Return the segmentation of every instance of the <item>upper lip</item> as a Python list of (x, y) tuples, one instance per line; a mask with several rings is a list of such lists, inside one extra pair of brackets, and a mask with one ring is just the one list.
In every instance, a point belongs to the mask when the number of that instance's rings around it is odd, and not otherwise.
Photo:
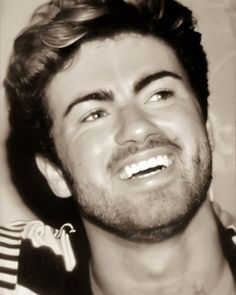
[(174, 158), (174, 151), (172, 146), (161, 146), (163, 147), (151, 148), (153, 149), (148, 149), (144, 151), (139, 152), (133, 155), (127, 157), (126, 159), (122, 160), (116, 165), (115, 172), (118, 173), (122, 170), (125, 166), (130, 165), (134, 163), (137, 163), (141, 161), (145, 161), (152, 157), (156, 157), (159, 155), (166, 155), (169, 157)]

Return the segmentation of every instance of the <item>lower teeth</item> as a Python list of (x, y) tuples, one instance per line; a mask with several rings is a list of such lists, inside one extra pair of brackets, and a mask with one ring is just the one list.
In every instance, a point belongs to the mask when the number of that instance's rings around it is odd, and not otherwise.
[(136, 178), (142, 178), (150, 176), (160, 172), (166, 168), (164, 165), (160, 165), (162, 166), (156, 166), (158, 167), (148, 169), (148, 172), (147, 170), (145, 171), (141, 171), (136, 174), (135, 173), (132, 177), (131, 175), (131, 178), (135, 177), (134, 178), (138, 177)]

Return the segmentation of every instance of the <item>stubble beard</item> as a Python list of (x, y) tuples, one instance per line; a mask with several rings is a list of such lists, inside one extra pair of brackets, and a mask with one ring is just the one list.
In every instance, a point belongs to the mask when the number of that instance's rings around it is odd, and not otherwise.
[(145, 196), (141, 195), (140, 202), (133, 202), (131, 198), (125, 194), (114, 194), (113, 190), (108, 190), (105, 186), (104, 188), (98, 187), (92, 183), (84, 180), (78, 183), (70, 176), (70, 181), (74, 197), (78, 205), (79, 211), (83, 218), (95, 225), (109, 232), (127, 240), (138, 243), (153, 243), (162, 241), (172, 237), (185, 229), (205, 200), (212, 178), (212, 156), (208, 141), (200, 149), (198, 155), (192, 159), (192, 169), (183, 169), (179, 184), (181, 189), (177, 190), (171, 187), (163, 187), (156, 190), (146, 192)]

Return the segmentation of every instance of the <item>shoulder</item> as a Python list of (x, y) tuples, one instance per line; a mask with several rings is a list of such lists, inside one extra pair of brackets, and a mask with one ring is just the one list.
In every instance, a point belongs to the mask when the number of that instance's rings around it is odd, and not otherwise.
[(221, 242), (223, 251), (225, 256), (228, 261), (232, 272), (235, 279), (236, 281), (236, 229), (234, 225), (230, 226), (226, 227), (228, 228), (222, 227), (224, 226), (220, 224), (220, 228), (219, 229)]
[(68, 278), (73, 272), (76, 267), (76, 261), (70, 241), (69, 234), (74, 232), (73, 228), (71, 224), (65, 224), (59, 229), (55, 229), (38, 220), (28, 222), (18, 222), (5, 226), (0, 226), (0, 294), (29, 294), (41, 294), (45, 295), (50, 294), (66, 294), (66, 286)]

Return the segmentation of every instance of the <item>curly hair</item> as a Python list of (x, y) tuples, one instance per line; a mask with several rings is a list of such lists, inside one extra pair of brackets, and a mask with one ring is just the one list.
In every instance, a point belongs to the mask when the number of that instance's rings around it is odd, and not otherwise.
[(122, 32), (134, 32), (144, 35), (150, 35), (160, 38), (172, 47), (188, 75), (189, 81), (201, 107), (204, 120), (207, 120), (208, 97), (207, 60), (201, 42), (201, 35), (195, 29), (195, 21), (190, 10), (184, 6), (173, 0), (54, 0), (38, 8), (32, 17), (30, 25), (19, 35), (15, 41), (13, 53), (11, 57), (7, 75), (4, 83), (10, 106), (10, 122), (13, 129), (19, 131), (31, 147), (34, 153), (40, 153), (55, 163), (60, 164), (56, 151), (52, 134), (53, 123), (48, 110), (47, 98), (45, 94), (45, 88), (56, 73), (61, 70), (79, 48), (81, 44), (89, 40), (105, 37), (111, 37)]

